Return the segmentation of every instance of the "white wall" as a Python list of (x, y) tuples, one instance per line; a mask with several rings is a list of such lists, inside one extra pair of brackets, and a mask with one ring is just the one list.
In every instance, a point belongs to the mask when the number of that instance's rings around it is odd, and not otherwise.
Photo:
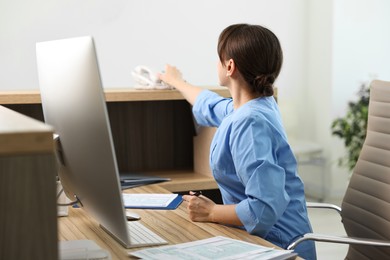
[(342, 1), (334, 1), (334, 38), (333, 67), (334, 79), (332, 90), (334, 94), (333, 109), (333, 116), (339, 116), (344, 114), (346, 108), (345, 104), (349, 99), (356, 98), (356, 94), (361, 84), (370, 81), (374, 78), (379, 78), (385, 80), (390, 80), (390, 18), (389, 14), (390, 10), (390, 1), (384, 0), (344, 0)]
[[(331, 139), (330, 130), (331, 115), (329, 113), (332, 109), (332, 98), (330, 89), (332, 85), (332, 54), (333, 50), (332, 46), (333, 32), (332, 28), (333, 20), (333, 6), (332, 1), (312, 0), (307, 3), (307, 12), (308, 16), (307, 25), (307, 43), (308, 47), (306, 53), (307, 57), (306, 62), (307, 66), (305, 87), (301, 104), (303, 108), (302, 114), (302, 121), (298, 138), (310, 140), (320, 144), (324, 149), (324, 154), (326, 161), (325, 169), (319, 169), (317, 166), (317, 172), (313, 167), (309, 168), (301, 168), (302, 175), (306, 178), (306, 189), (321, 191), (323, 187), (318, 183), (321, 178), (322, 170), (325, 172), (325, 183), (321, 183), (326, 187), (326, 194), (334, 194), (336, 190), (340, 190), (337, 186), (339, 182), (332, 183), (332, 173), (329, 166), (330, 164), (329, 158), (333, 151), (327, 147)], [(340, 191), (337, 191), (337, 197), (341, 196), (345, 189), (345, 183)], [(343, 183), (348, 175), (343, 173), (344, 178)], [(308, 187), (309, 184), (315, 187)]]
[(286, 3), (282, 0), (272, 1), (245, 0), (238, 3), (232, 0), (196, 1), (168, 0), (144, 0), (140, 1), (118, 0), (113, 1), (97, 0), (69, 0), (63, 1), (41, 0), (19, 0), (7, 1), (1, 0), (0, 5), (0, 70), (2, 74), (0, 81), (0, 89), (36, 89), (38, 86), (35, 63), (35, 42), (85, 35), (93, 35), (96, 43), (104, 87), (128, 87), (134, 85), (129, 71), (137, 65), (144, 64), (161, 70), (166, 63), (175, 64), (181, 69), (188, 81), (200, 85), (213, 85), (217, 84), (216, 69), (217, 58), (216, 45), (218, 36), (222, 29), (231, 24), (241, 22), (262, 24), (274, 31), (280, 38), (285, 48), (286, 56), (285, 75), (280, 80), (285, 86), (295, 85), (302, 86), (303, 75), (302, 62), (293, 62), (303, 51), (303, 21), (302, 11), (304, 0), (296, 0)]
[(342, 141), (330, 135), (330, 125), (335, 118), (345, 114), (348, 102), (357, 99), (356, 94), (361, 84), (370, 81), (374, 78), (390, 81), (390, 52), (388, 46), (390, 46), (390, 17), (387, 12), (390, 8), (390, 2), (385, 0), (336, 0), (332, 1), (314, 0), (308, 2), (309, 16), (308, 21), (309, 25), (308, 40), (308, 82), (306, 89), (308, 96), (308, 109), (306, 113), (308, 119), (305, 128), (309, 129), (303, 132), (303, 136), (309, 136), (323, 145), (328, 161), (327, 165), (328, 179), (328, 191), (329, 197), (339, 197), (343, 195), (348, 181), (349, 173), (347, 169), (339, 167), (337, 161), (345, 152)]
[(38, 89), (38, 84), (35, 61), (35, 42), (87, 35), (94, 35), (104, 87), (130, 87), (134, 85), (129, 72), (137, 65), (143, 64), (161, 70), (166, 62), (179, 67), (188, 81), (198, 85), (217, 85), (216, 70), (217, 55), (216, 44), (220, 31), (230, 24), (240, 22), (261, 24), (273, 30), (278, 36), (283, 46), (285, 59), (281, 74), (276, 84), (279, 89), (279, 102), (287, 132), (290, 137), (315, 141), (323, 145), (328, 160), (328, 188), (331, 195), (342, 196), (348, 179), (347, 171), (336, 166), (336, 161), (343, 151), (341, 141), (329, 135), (331, 120), (345, 112), (347, 101), (353, 99), (360, 82), (369, 80), (373, 74), (384, 80), (390, 80), (389, 54), (390, 36), (390, 17), (386, 13), (390, 8), (390, 1), (384, 0), (276, 0), (272, 1), (262, 0), (199, 0), (195, 1), (175, 0), (144, 0), (140, 1), (122, 0), (68, 0), (64, 1), (42, 0), (0, 0), (0, 90)]
[[(348, 0), (338, 1), (334, 1), (333, 36), (332, 73), (333, 75), (331, 93), (332, 93), (332, 109), (331, 114), (333, 118), (344, 115), (347, 108), (348, 101), (357, 100), (357, 92), (362, 84), (367, 84), (374, 78), (390, 81), (390, 18), (389, 14), (390, 6), (390, 1), (384, 0)], [(341, 141), (333, 138), (331, 145), (327, 149), (334, 152), (330, 156), (330, 161), (335, 163), (331, 166), (333, 188), (340, 187), (342, 182), (340, 176), (345, 176), (347, 172), (345, 168), (337, 167), (336, 160), (343, 155), (345, 150)]]

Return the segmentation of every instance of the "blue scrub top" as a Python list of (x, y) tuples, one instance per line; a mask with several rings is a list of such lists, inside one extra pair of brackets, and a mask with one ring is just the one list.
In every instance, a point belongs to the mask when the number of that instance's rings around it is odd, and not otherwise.
[[(220, 189), (224, 204), (237, 204), (236, 212), (246, 231), (251, 234), (259, 236), (281, 247), (285, 248), (298, 237), (312, 230), (307, 214), (303, 183), (297, 173), (297, 162), (288, 143), (278, 107), (273, 97), (263, 97), (251, 100), (234, 111), (232, 99), (224, 98), (213, 92), (205, 90), (199, 94), (193, 107), (193, 113), (197, 123), (201, 125), (218, 127), (210, 147), (210, 164), (213, 175)], [(314, 242), (308, 241), (301, 243), (296, 249), (300, 256), (306, 259), (316, 259)]]

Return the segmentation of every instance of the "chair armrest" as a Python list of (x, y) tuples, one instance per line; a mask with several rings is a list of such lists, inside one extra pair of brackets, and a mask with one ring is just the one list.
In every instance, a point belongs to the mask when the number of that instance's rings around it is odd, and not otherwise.
[(340, 207), (333, 204), (325, 203), (311, 202), (307, 202), (306, 204), (307, 208), (323, 208), (332, 209), (336, 210), (340, 215), (342, 210)]
[(379, 240), (360, 238), (353, 237), (335, 236), (321, 234), (307, 233), (302, 237), (298, 239), (287, 247), (288, 250), (292, 250), (300, 243), (306, 240), (312, 240), (322, 242), (340, 243), (343, 244), (357, 244), (361, 245), (378, 246), (383, 246), (390, 247), (390, 241), (383, 240)]

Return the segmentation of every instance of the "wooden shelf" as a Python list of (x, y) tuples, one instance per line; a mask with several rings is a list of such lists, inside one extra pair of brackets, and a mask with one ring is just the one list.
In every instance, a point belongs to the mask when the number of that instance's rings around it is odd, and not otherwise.
[[(151, 101), (172, 100), (184, 100), (184, 98), (180, 92), (176, 90), (140, 90), (132, 88), (107, 88), (104, 90), (107, 102), (115, 102), (138, 101)], [(203, 87), (213, 91), (221, 95), (226, 97), (231, 96), (227, 88), (219, 87)]]
[(158, 185), (171, 192), (179, 192), (193, 190), (191, 191), (200, 190), (211, 190), (218, 189), (217, 183), (212, 176), (199, 173), (191, 171), (165, 171), (163, 172), (151, 172), (146, 175), (163, 177), (172, 179), (171, 181), (165, 182), (158, 184)]
[[(190, 106), (178, 90), (138, 90), (134, 88), (108, 88), (104, 90), (111, 127), (119, 172), (135, 172), (147, 175), (154, 175), (171, 178), (172, 181), (160, 184), (164, 188), (172, 192), (183, 192), (191, 190), (214, 190), (219, 188), (211, 174), (208, 159), (210, 143), (214, 134), (215, 128), (205, 128), (195, 129)], [(27, 91), (0, 91), (0, 104), (33, 118), (44, 121), (40, 95), (39, 90), (29, 90)], [(204, 87), (226, 97), (230, 96), (228, 89), (221, 87)]]
[[(149, 101), (172, 100), (184, 100), (184, 99), (180, 92), (176, 90), (140, 90), (133, 88), (105, 88), (104, 90), (107, 103), (108, 102), (118, 102), (141, 101)], [(39, 90), (21, 90), (19, 91), (0, 91), (0, 104), (41, 104), (41, 99)], [(204, 87), (205, 89), (209, 89), (221, 95), (226, 97), (230, 96), (229, 92), (227, 88), (219, 87)]]
[(41, 101), (40, 94), (38, 90), (27, 90), (23, 91), (0, 91), (0, 103), (1, 105), (12, 104), (37, 104), (41, 103)]

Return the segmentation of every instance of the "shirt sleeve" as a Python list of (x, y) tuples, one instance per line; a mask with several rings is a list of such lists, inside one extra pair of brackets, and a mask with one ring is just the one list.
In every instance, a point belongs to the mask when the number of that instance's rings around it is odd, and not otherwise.
[(221, 123), (224, 117), (228, 114), (233, 110), (233, 104), (231, 98), (225, 98), (221, 96), (214, 92), (207, 90), (203, 90), (198, 96), (195, 102), (192, 110), (196, 121), (199, 125), (206, 126), (218, 127)]
[(231, 150), (238, 177), (245, 187), (245, 193), (247, 198), (239, 203), (236, 208), (236, 213), (246, 229), (249, 233), (265, 236), (282, 215), (286, 209), (290, 199), (285, 189), (285, 170), (277, 164), (277, 156), (278, 138), (282, 138), (270, 125), (265, 119), (258, 119), (251, 118), (233, 123), (230, 142)]

